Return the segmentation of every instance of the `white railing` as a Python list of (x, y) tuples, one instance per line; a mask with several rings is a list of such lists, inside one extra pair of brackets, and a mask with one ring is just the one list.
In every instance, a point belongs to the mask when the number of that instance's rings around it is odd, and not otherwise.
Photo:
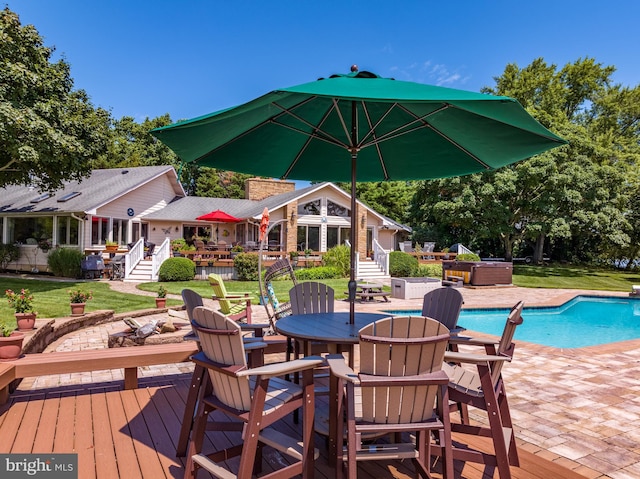
[(389, 251), (385, 250), (378, 242), (376, 239), (373, 239), (374, 262), (384, 271), (385, 275), (389, 275)]
[(159, 248), (155, 249), (152, 255), (152, 272), (151, 270), (152, 281), (158, 281), (158, 274), (161, 264), (167, 259), (171, 256), (171, 250), (169, 237), (165, 239)]
[(125, 265), (124, 278), (126, 279), (137, 265), (144, 257), (144, 239), (140, 238), (129, 250), (125, 255)]

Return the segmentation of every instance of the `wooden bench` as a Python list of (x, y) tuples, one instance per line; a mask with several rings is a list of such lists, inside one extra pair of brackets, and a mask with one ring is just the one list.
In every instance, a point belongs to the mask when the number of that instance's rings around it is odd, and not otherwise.
[(113, 369), (124, 369), (124, 389), (138, 388), (137, 367), (188, 362), (190, 356), (198, 352), (198, 344), (194, 341), (184, 341), (180, 343), (174, 343), (123, 348), (28, 354), (16, 360), (0, 363), (0, 404), (6, 403), (8, 399), (8, 387), (14, 379), (60, 374), (84, 372)]

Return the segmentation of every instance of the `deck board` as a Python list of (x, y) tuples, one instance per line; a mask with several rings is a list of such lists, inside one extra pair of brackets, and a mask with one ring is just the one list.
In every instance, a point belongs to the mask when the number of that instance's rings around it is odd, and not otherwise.
[[(122, 390), (102, 385), (21, 392), (11, 398), (10, 407), (0, 408), (0, 452), (77, 452), (79, 456), (79, 477), (86, 478), (109, 479), (122, 477), (133, 478), (181, 478), (184, 472), (182, 459), (174, 457), (189, 380), (188, 374), (175, 377), (142, 379), (142, 388), (133, 390)], [(513, 479), (579, 479), (584, 477), (525, 449), (519, 448), (521, 467), (512, 469)], [(358, 477), (369, 479), (381, 479), (392, 478), (407, 479), (414, 477), (411, 461), (391, 461), (387, 463), (365, 463), (360, 465)], [(482, 479), (498, 477), (497, 471), (485, 471), (482, 465), (456, 462), (456, 479)], [(316, 436), (316, 446), (321, 450), (321, 457), (316, 463), (316, 478), (329, 479), (335, 476), (334, 471), (327, 465), (324, 438)], [(217, 433), (207, 432), (206, 448), (214, 441), (218, 446), (237, 440), (239, 433), (231, 432)], [(265, 448), (263, 472), (271, 471), (287, 460), (274, 451)], [(299, 427), (289, 418), (279, 428), (290, 433)], [(237, 459), (228, 461), (230, 467), (237, 467)], [(207, 474), (201, 472), (198, 478), (206, 478)], [(442, 478), (437, 472), (435, 478)]]
[(78, 468), (84, 471), (83, 479), (95, 479), (96, 475), (94, 449), (93, 445), (94, 431), (93, 421), (87, 419), (94, 417), (91, 401), (91, 395), (80, 395), (76, 397), (76, 408), (84, 414), (75, 414), (75, 451), (79, 452), (78, 461), (79, 461)]
[[(114, 394), (107, 393), (106, 398), (112, 437), (120, 475), (133, 479), (143, 477), (140, 470), (140, 466), (135, 451), (133, 442), (127, 422), (122, 401), (121, 393), (126, 391), (119, 391)], [(80, 477), (83, 471), (79, 471)]]
[[(92, 414), (92, 419), (94, 434), (94, 442), (95, 474), (98, 479), (109, 479), (118, 477), (118, 470), (113, 442), (106, 398), (106, 393), (102, 392), (97, 392), (91, 394)], [(88, 466), (82, 471), (84, 472), (88, 471)]]
[(54, 441), (56, 424), (57, 413), (59, 406), (60, 395), (52, 392), (48, 397), (44, 404), (41, 414), (37, 432), (38, 432), (33, 442), (32, 452), (52, 450)]

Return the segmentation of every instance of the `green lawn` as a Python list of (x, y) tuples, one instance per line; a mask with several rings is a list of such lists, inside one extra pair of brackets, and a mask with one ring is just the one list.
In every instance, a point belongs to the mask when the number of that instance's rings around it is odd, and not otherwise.
[(640, 273), (605, 269), (599, 269), (575, 266), (547, 266), (543, 267), (514, 265), (513, 283), (518, 286), (536, 288), (575, 289), (583, 289), (609, 291), (623, 291), (630, 292), (632, 284), (640, 284)]
[[(0, 286), (3, 296), (0, 302), (0, 322), (4, 324), (15, 324), (14, 312), (9, 306), (4, 296), (4, 291), (11, 289), (18, 292), (23, 288), (29, 289), (34, 297), (34, 308), (38, 313), (38, 318), (52, 318), (70, 315), (69, 296), (68, 291), (78, 289), (93, 292), (93, 299), (87, 302), (85, 311), (89, 312), (97, 310), (111, 309), (119, 313), (155, 307), (154, 297), (119, 293), (111, 290), (108, 283), (100, 282), (69, 282), (25, 279), (17, 277), (0, 277)], [(182, 304), (180, 300), (169, 300), (167, 305), (175, 305)], [(154, 283), (150, 291), (157, 291), (158, 284)]]
[[(39, 318), (50, 318), (66, 316), (70, 313), (68, 291), (72, 289), (80, 289), (93, 292), (94, 299), (87, 303), (87, 312), (102, 309), (113, 309), (118, 313), (154, 307), (154, 297), (119, 293), (111, 290), (107, 282), (67, 282), (25, 279), (17, 277), (0, 277), (0, 292), (10, 288), (17, 292), (22, 288), (27, 288), (35, 295), (34, 305)], [(513, 283), (518, 286), (537, 288), (582, 289), (610, 291), (631, 291), (631, 285), (640, 283), (640, 273), (636, 273), (571, 266), (542, 266), (514, 266)], [(170, 294), (180, 295), (183, 288), (193, 289), (205, 297), (211, 297), (212, 291), (208, 281), (197, 280), (185, 282), (168, 282), (164, 284)], [(225, 284), (229, 292), (250, 292), (256, 301), (259, 296), (257, 281), (247, 282), (226, 280)], [(292, 281), (277, 281), (273, 283), (276, 296), (282, 301), (288, 301), (288, 293), (292, 285)], [(337, 299), (346, 299), (347, 279), (322, 281), (334, 288)], [(0, 323), (14, 324), (14, 315), (6, 300), (0, 302)], [(157, 292), (158, 282), (139, 284), (140, 290)], [(179, 305), (182, 301), (175, 299), (168, 299), (168, 305)], [(387, 291), (391, 288), (385, 287)]]

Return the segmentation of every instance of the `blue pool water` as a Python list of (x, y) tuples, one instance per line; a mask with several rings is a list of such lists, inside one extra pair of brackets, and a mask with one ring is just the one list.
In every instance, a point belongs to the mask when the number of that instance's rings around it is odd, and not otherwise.
[[(522, 315), (524, 322), (516, 328), (515, 339), (557, 348), (577, 348), (604, 344), (640, 338), (640, 300), (631, 298), (608, 298), (588, 296), (579, 296), (559, 307), (525, 307)], [(462, 310), (458, 325), (474, 331), (501, 336), (509, 309), (492, 309)], [(420, 314), (420, 311), (391, 311), (395, 314)]]

